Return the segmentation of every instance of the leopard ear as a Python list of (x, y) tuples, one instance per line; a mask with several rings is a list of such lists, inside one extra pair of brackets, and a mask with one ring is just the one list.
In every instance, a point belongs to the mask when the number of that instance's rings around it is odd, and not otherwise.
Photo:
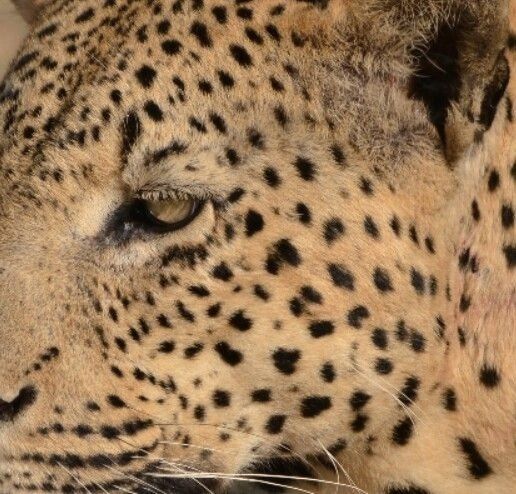
[(441, 136), (450, 163), (455, 162), (471, 144), (482, 139), (484, 132), (490, 128), (509, 79), (509, 67), (503, 51), (508, 38), (509, 14), (509, 0), (347, 0), (361, 31), (366, 33), (364, 42), (379, 60), (400, 59), (409, 59), (411, 77), (408, 88), (411, 97), (425, 103), (429, 116)]
[(412, 96), (423, 101), (427, 107), (429, 115), (441, 136), (448, 160), (453, 165), (473, 143), (481, 141), (485, 132), (492, 126), (498, 107), (507, 87), (510, 73), (504, 50), (508, 38), (509, 26), (509, 0), (459, 0), (434, 2), (447, 6), (448, 11), (435, 25), (424, 43), (418, 43), (413, 51), (414, 71), (410, 89)]
[(34, 23), (38, 17), (41, 10), (49, 0), (11, 0), (19, 12), (26, 21), (30, 24)]

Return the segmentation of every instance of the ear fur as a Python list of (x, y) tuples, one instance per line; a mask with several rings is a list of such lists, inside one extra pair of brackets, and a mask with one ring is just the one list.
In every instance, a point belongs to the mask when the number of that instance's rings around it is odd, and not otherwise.
[(400, 30), (413, 38), (409, 42), (414, 73), (411, 86), (412, 96), (423, 101), (426, 105), (432, 120), (443, 140), (448, 160), (453, 164), (473, 142), (478, 142), (493, 123), (497, 108), (507, 86), (509, 78), (509, 66), (504, 54), (509, 24), (509, 0), (374, 0), (362, 3), (372, 12), (387, 11), (389, 19), (398, 20)]
[(15, 6), (24, 19), (30, 24), (34, 23), (38, 16), (40, 11), (49, 0), (12, 0), (12, 2)]

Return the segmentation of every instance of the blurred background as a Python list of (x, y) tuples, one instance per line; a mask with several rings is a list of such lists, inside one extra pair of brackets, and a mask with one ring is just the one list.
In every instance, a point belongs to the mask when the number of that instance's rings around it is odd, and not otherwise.
[(11, 60), (16, 53), (21, 42), (27, 31), (27, 27), (22, 18), (16, 13), (15, 9), (10, 0), (0, 0), (0, 78), (2, 78)]

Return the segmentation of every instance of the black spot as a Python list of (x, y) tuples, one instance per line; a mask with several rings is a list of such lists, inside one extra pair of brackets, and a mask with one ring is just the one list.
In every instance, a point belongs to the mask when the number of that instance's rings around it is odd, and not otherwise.
[(359, 305), (350, 310), (347, 315), (347, 320), (349, 325), (357, 329), (361, 328), (364, 320), (370, 317), (370, 313), (366, 306)]
[(461, 270), (464, 270), (467, 266), (470, 260), (470, 250), (471, 249), (467, 248), (459, 255), (459, 266)]
[(223, 262), (218, 265), (214, 267), (212, 273), (214, 278), (219, 279), (223, 281), (230, 281), (233, 277), (233, 273), (226, 263)]
[(209, 317), (212, 318), (218, 317), (219, 313), (220, 315), (221, 308), (221, 304), (219, 303), (215, 304), (214, 304), (209, 307), (208, 308), (206, 312)]
[(109, 395), (107, 398), (107, 402), (112, 406), (115, 408), (122, 408), (126, 407), (126, 403), (119, 397), (116, 395)]
[(485, 387), (490, 388), (494, 388), (498, 386), (500, 382), (500, 377), (499, 373), (496, 368), (487, 364), (484, 364), (480, 371), (480, 381)]
[(253, 289), (255, 295), (259, 298), (264, 301), (268, 301), (270, 299), (270, 295), (264, 287), (260, 285), (255, 285)]
[(426, 237), (425, 240), (425, 245), (428, 251), (432, 254), (436, 253), (435, 252), (435, 248), (433, 239), (430, 237)]
[(286, 239), (282, 239), (275, 244), (275, 250), (279, 258), (288, 264), (295, 267), (299, 266), (301, 263), (301, 258), (297, 249), (290, 240)]
[(370, 400), (372, 396), (362, 391), (355, 391), (349, 399), (349, 403), (352, 410), (356, 412), (360, 410), (365, 407)]
[(206, 415), (206, 411), (204, 407), (200, 405), (199, 405), (195, 407), (194, 411), (194, 415), (195, 419), (199, 421), (203, 421), (204, 420)]
[(245, 192), (245, 190), (241, 188), (235, 188), (229, 195), (227, 200), (231, 203), (236, 203), (244, 196)]
[(378, 358), (376, 361), (375, 365), (375, 369), (377, 373), (382, 375), (386, 375), (390, 374), (393, 370), (393, 365), (391, 361), (389, 359), (385, 358)]
[(239, 310), (232, 315), (229, 320), (229, 324), (234, 328), (242, 332), (247, 331), (252, 328), (253, 322), (251, 319), (246, 316), (243, 310)]
[(158, 72), (148, 65), (142, 65), (135, 73), (135, 74), (140, 84), (145, 88), (150, 88), (152, 85)]
[(413, 243), (419, 246), (419, 238), (418, 233), (414, 225), (411, 225), (409, 228), (409, 236)]
[(217, 6), (213, 7), (212, 12), (217, 21), (221, 24), (225, 24), (227, 21), (228, 16), (227, 15), (227, 11), (226, 7), (222, 6)]
[(312, 418), (316, 417), (325, 411), (331, 408), (332, 405), (330, 397), (326, 396), (310, 396), (303, 399), (301, 403), (301, 415), (305, 418)]
[(255, 148), (262, 150), (265, 148), (265, 141), (263, 135), (257, 130), (253, 128), (251, 128), (250, 130), (249, 128), (247, 135), (249, 143)]
[(236, 12), (237, 16), (245, 20), (251, 20), (253, 17), (253, 10), (246, 7), (239, 7)]
[(166, 54), (171, 56), (176, 55), (180, 52), (182, 48), (182, 44), (178, 41), (173, 39), (169, 39), (162, 42), (161, 47), (164, 52)]
[(390, 225), (392, 229), (396, 236), (400, 236), (401, 230), (401, 224), (399, 218), (395, 215), (391, 218)]
[(226, 150), (226, 157), (231, 165), (235, 166), (240, 163), (240, 158), (237, 152), (233, 149), (230, 148)]
[(171, 22), (167, 19), (164, 20), (159, 22), (156, 27), (158, 34), (164, 35), (168, 34), (169, 31), (171, 27)]
[(473, 219), (477, 222), (480, 221), (481, 217), (481, 215), (478, 203), (476, 200), (473, 200), (471, 206), (471, 210)]
[(290, 375), (296, 372), (296, 363), (300, 360), (301, 356), (301, 352), (298, 350), (291, 350), (283, 348), (279, 348), (274, 351), (272, 356), (275, 367), (282, 373), (286, 375)]
[(300, 317), (303, 312), (305, 308), (305, 303), (297, 297), (295, 297), (290, 300), (289, 304), (289, 308), (292, 313), (295, 317)]
[(192, 359), (198, 355), (204, 348), (204, 344), (199, 342), (198, 342), (184, 349), (184, 357), (187, 359)]
[(334, 381), (336, 377), (336, 372), (334, 367), (332, 363), (330, 362), (326, 362), (322, 367), (320, 373), (321, 376), (324, 382), (330, 383), (334, 382)]
[(153, 101), (147, 101), (144, 106), (144, 109), (148, 116), (153, 120), (157, 122), (162, 121), (163, 119), (163, 113), (160, 107)]
[(281, 179), (276, 169), (271, 167), (267, 167), (264, 171), (263, 175), (266, 182), (269, 186), (274, 188), (278, 187), (281, 183)]
[(282, 432), (285, 422), (287, 418), (285, 415), (272, 415), (268, 420), (266, 424), (265, 429), (269, 434), (278, 434)]
[(410, 345), (413, 351), (417, 353), (421, 353), (425, 351), (426, 344), (426, 340), (423, 334), (415, 330), (411, 330), (410, 335), (410, 340), (409, 338)]
[(262, 36), (254, 29), (250, 27), (246, 27), (245, 29), (245, 33), (248, 39), (253, 43), (258, 45), (262, 45), (264, 41)]
[(333, 282), (335, 286), (349, 290), (354, 290), (354, 277), (352, 273), (342, 265), (330, 264), (328, 267), (328, 271)]
[(308, 207), (303, 203), (298, 203), (296, 206), (296, 213), (298, 217), (300, 222), (305, 225), (309, 225), (311, 222), (311, 213)]
[(422, 274), (414, 268), (412, 268), (411, 271), (411, 284), (417, 293), (420, 295), (424, 294), (425, 290), (425, 280)]
[(511, 206), (506, 204), (502, 206), (501, 213), (501, 218), (502, 224), (505, 229), (509, 229), (513, 227), (514, 226), (515, 218), (514, 211)]
[(343, 222), (338, 218), (333, 218), (329, 220), (324, 224), (324, 237), (326, 241), (330, 244), (337, 240), (339, 237), (343, 236), (345, 232), (345, 228)]
[(372, 182), (368, 179), (364, 177), (361, 177), (360, 182), (360, 188), (363, 193), (368, 196), (370, 196), (374, 194), (374, 190)]
[(420, 381), (416, 376), (411, 376), (406, 379), (403, 387), (400, 392), (398, 396), (398, 400), (405, 406), (409, 406), (416, 401), (418, 395), (418, 391), (420, 386)]
[(310, 329), (311, 336), (315, 338), (319, 338), (333, 334), (335, 329), (334, 324), (330, 321), (315, 321), (310, 324), (309, 330)]
[(367, 424), (370, 418), (366, 415), (361, 413), (358, 413), (355, 417), (353, 421), (351, 422), (350, 426), (353, 432), (357, 433), (361, 432), (365, 429)]
[(224, 71), (219, 71), (218, 74), (219, 80), (221, 84), (224, 88), (229, 89), (233, 88), (235, 84), (235, 82), (232, 76), (228, 73)]
[(374, 221), (371, 216), (367, 216), (364, 220), (364, 228), (367, 234), (376, 239), (378, 239), (380, 235), (380, 233), (378, 227)]
[(392, 435), (392, 441), (396, 444), (403, 446), (408, 444), (413, 432), (413, 423), (410, 417), (406, 417), (397, 423), (393, 430)]
[(281, 35), (278, 30), (277, 27), (272, 24), (268, 24), (265, 28), (266, 31), (270, 37), (274, 40), (279, 43), (281, 40)]
[(230, 50), (231, 54), (236, 61), (239, 65), (246, 68), (250, 67), (253, 63), (252, 59), (250, 55), (244, 47), (240, 45), (230, 44)]
[(229, 392), (221, 390), (216, 390), (213, 394), (213, 400), (214, 404), (216, 407), (221, 408), (229, 407), (231, 402), (231, 395)]
[(372, 341), (375, 346), (380, 349), (384, 350), (387, 348), (388, 344), (388, 338), (386, 330), (381, 328), (375, 328), (371, 336)]
[(471, 304), (471, 299), (470, 297), (463, 293), (460, 298), (459, 306), (460, 310), (462, 313), (467, 312)]
[(86, 22), (94, 17), (95, 13), (94, 9), (93, 8), (89, 8), (81, 13), (75, 20), (76, 23), (81, 23)]
[(489, 175), (488, 182), (488, 189), (491, 193), (495, 191), (499, 188), (500, 184), (500, 176), (497, 170), (492, 170)]
[[(222, 134), (226, 134), (227, 132), (227, 126), (225, 121), (222, 116), (219, 115), (214, 113), (211, 113), (209, 118), (212, 123), (217, 130)], [(208, 87), (212, 87), (211, 86), (204, 85), (209, 83), (204, 82), (203, 84), (202, 80), (199, 84), (200, 89), (201, 88), (205, 88), (203, 90), (204, 92), (208, 92)]]
[(443, 393), (443, 405), (446, 410), (451, 411), (456, 411), (457, 409), (457, 397), (455, 391), (451, 388), (447, 388)]
[(223, 340), (215, 345), (215, 350), (219, 355), (224, 362), (231, 366), (236, 366), (241, 363), (243, 359), (243, 355), (240, 351), (236, 350), (230, 346), (231, 345)]
[(205, 48), (208, 48), (212, 46), (212, 41), (210, 36), (206, 25), (200, 22), (195, 21), (192, 25), (190, 29), (190, 33), (196, 37), (200, 45)]
[(314, 303), (317, 304), (322, 304), (323, 299), (321, 294), (311, 286), (305, 285), (300, 290), (300, 292), (303, 298), (308, 302)]
[(513, 269), (516, 265), (516, 245), (508, 245), (503, 247), (503, 252), (506, 259), (508, 269)]
[(475, 479), (479, 480), (484, 478), (493, 473), (491, 468), (487, 462), (480, 453), (476, 445), (471, 439), (465, 438), (459, 438), (460, 447), (468, 462), (468, 470)]
[(47, 36), (49, 36), (53, 34), (57, 31), (58, 25), (56, 24), (51, 24), (38, 31), (37, 34), (38, 38), (42, 39)]
[(173, 341), (167, 340), (169, 341), (162, 341), (158, 347), (158, 351), (162, 353), (171, 353), (175, 348), (175, 344)]
[(251, 398), (253, 402), (264, 403), (270, 402), (271, 400), (271, 390), (269, 389), (255, 389), (251, 394)]
[(316, 168), (314, 163), (308, 159), (302, 157), (298, 157), (295, 162), (295, 166), (297, 170), (299, 175), (302, 179), (306, 181), (310, 181), (314, 180), (315, 176)]
[(276, 78), (275, 77), (271, 77), (270, 80), (271, 88), (276, 92), (284, 92), (285, 90), (284, 84)]
[(172, 325), (168, 317), (163, 314), (161, 314), (157, 316), (157, 321), (160, 326), (166, 328), (172, 328)]
[(263, 216), (259, 213), (253, 210), (249, 210), (246, 216), (245, 222), (246, 224), (246, 236), (250, 237), (259, 232), (263, 230), (264, 224)]
[(122, 155), (125, 161), (132, 150), (138, 139), (141, 133), (141, 128), (142, 128), (140, 120), (137, 114), (133, 112), (131, 112), (124, 118), (121, 131), (122, 133)]
[(283, 105), (279, 104), (281, 105), (277, 105), (274, 109), (274, 116), (276, 120), (280, 125), (280, 126), (284, 127), (288, 124), (289, 120), (289, 118), (285, 109)]
[(389, 273), (384, 269), (380, 268), (376, 268), (373, 275), (373, 280), (375, 285), (379, 291), (385, 293), (385, 292), (394, 291)]

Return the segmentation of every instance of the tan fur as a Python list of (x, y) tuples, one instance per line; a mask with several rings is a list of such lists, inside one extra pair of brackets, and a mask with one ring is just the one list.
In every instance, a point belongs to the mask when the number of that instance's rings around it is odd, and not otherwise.
[[(237, 4), (213, 0), (176, 2), (55, 0), (47, 4), (0, 90), (0, 303), (0, 419), (0, 494), (42, 492), (145, 492), (144, 485), (156, 494), (204, 492), (198, 483), (155, 483), (156, 474), (201, 478), (199, 471), (226, 475), (219, 484), (207, 484), (217, 494), (227, 487), (241, 494), (247, 483), (231, 479), (281, 457), (309, 465), (318, 479), (301, 485), (310, 492), (367, 492), (371, 494), (492, 494), (516, 492), (515, 410), (516, 406), (516, 272), (504, 250), (516, 245), (515, 227), (501, 222), (502, 207), (516, 208), (515, 127), (509, 106), (516, 98), (514, 76), (490, 125), (481, 120), (486, 91), (504, 68), (502, 53), (508, 36), (509, 3), (502, 0), (331, 0), (327, 3), (266, 0)], [(409, 96), (418, 59), (446, 23), (457, 27), (461, 87), (445, 121), (443, 145), (423, 103)], [(207, 201), (195, 221), (177, 231), (156, 235), (117, 220), (137, 198), (186, 196)], [(7, 416), (8, 404), (28, 385), (37, 389), (36, 401), (14, 417)], [(206, 23), (210, 43), (195, 33), (195, 21)], [(246, 49), (251, 61), (238, 63), (233, 44)], [(218, 21), (212, 8), (226, 6), (227, 22)], [(155, 155), (174, 142), (177, 151)], [(510, 17), (516, 21), (516, 2), (510, 3)], [(478, 205), (481, 220), (475, 219), (472, 203)], [(514, 71), (514, 54), (504, 51)]]

